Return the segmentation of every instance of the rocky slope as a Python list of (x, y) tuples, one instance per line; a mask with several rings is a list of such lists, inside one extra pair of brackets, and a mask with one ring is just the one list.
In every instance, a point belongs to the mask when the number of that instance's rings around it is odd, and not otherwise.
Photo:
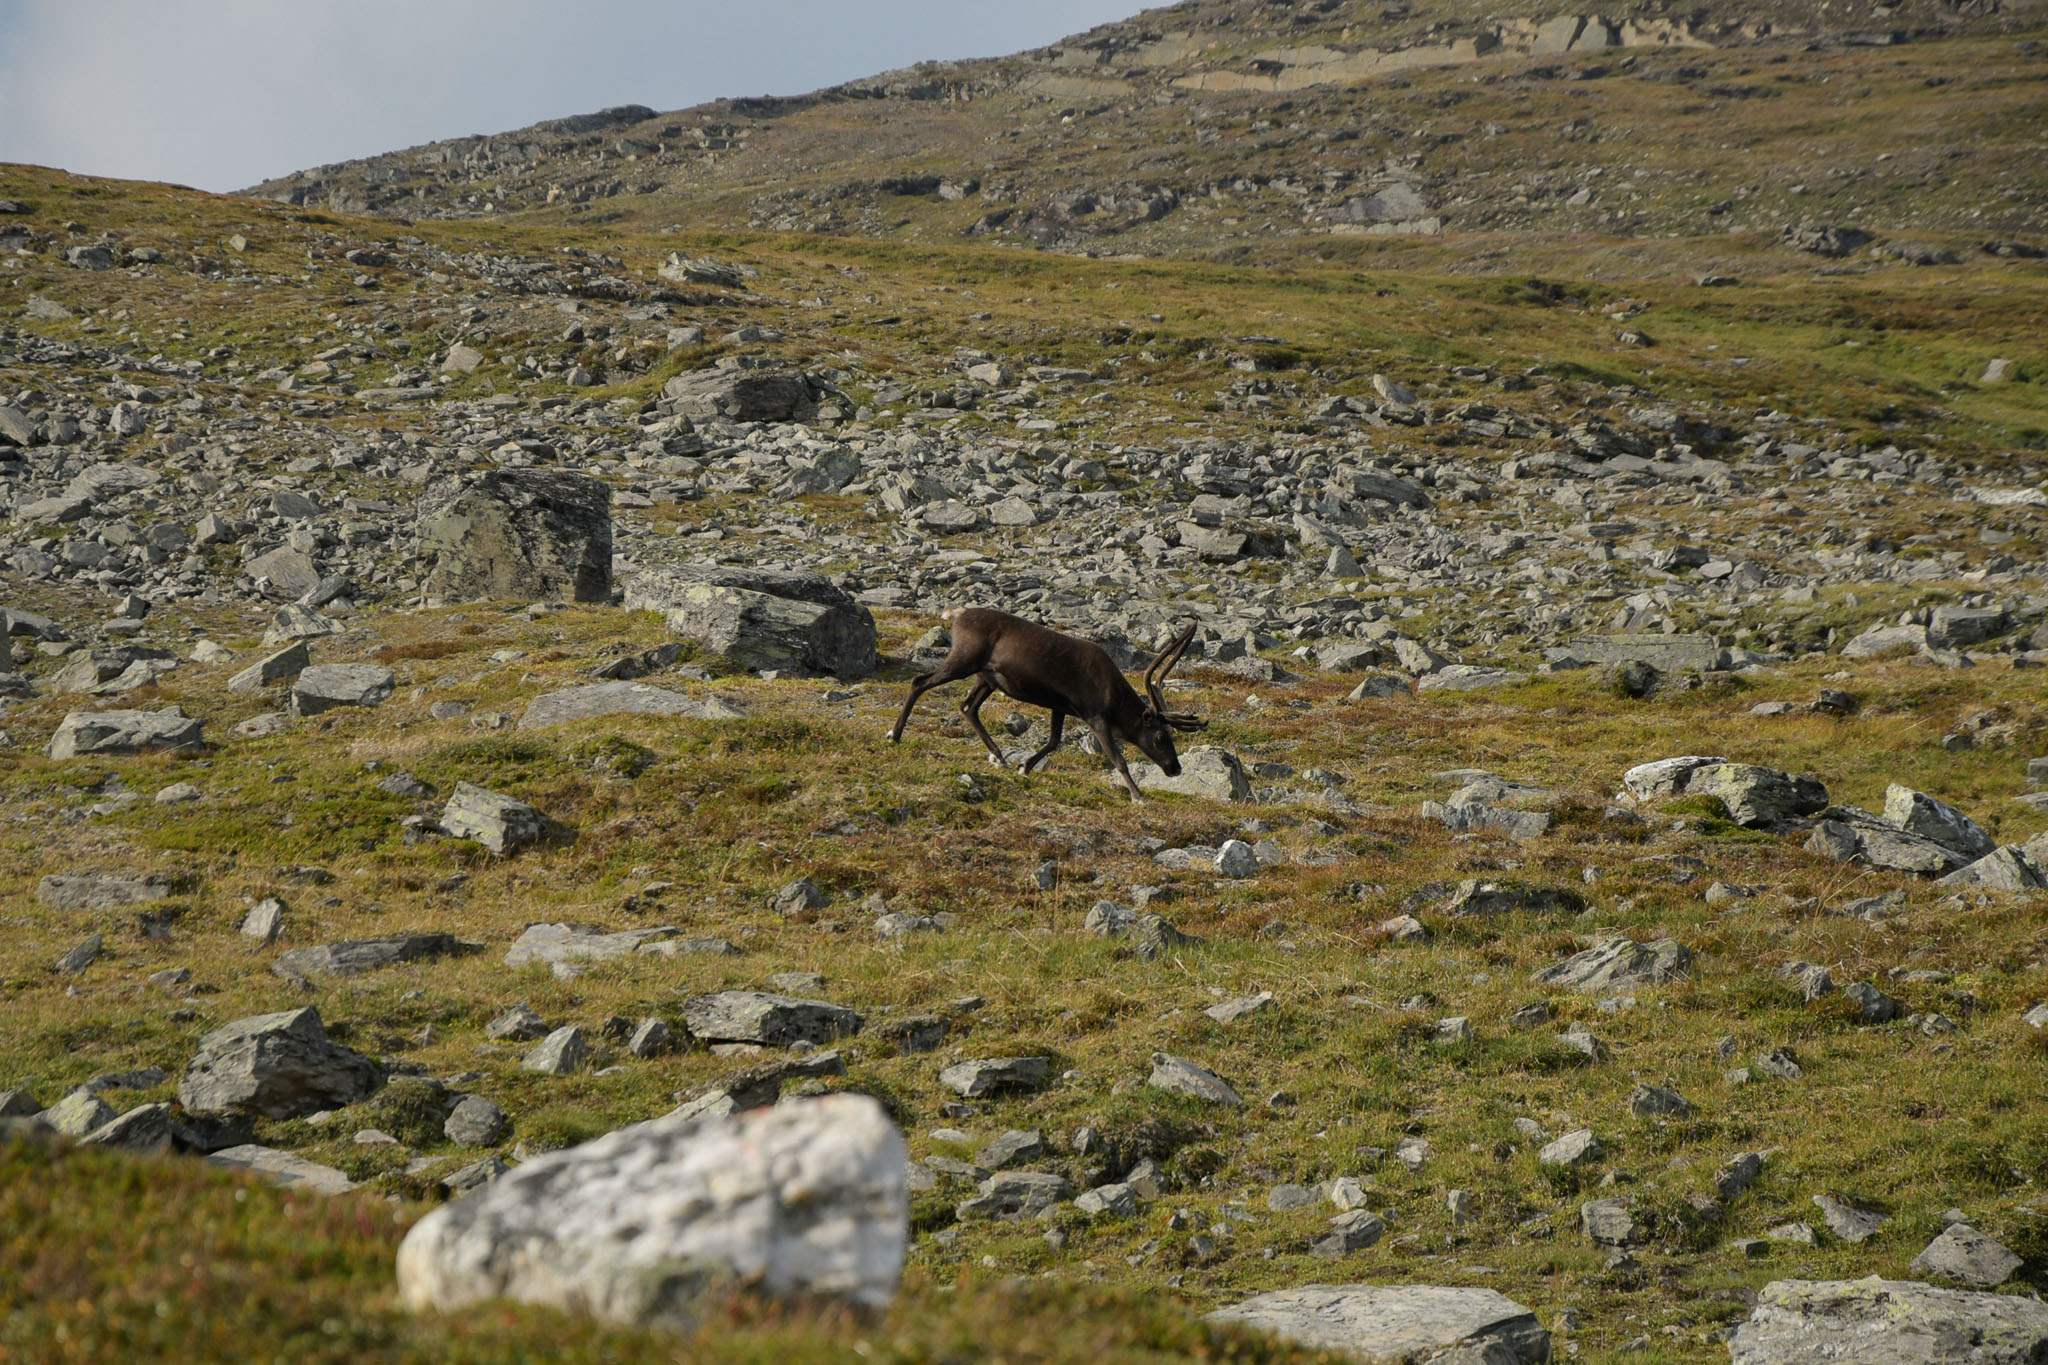
[(420, 218), (529, 212), (552, 218), (941, 239), (965, 236), (1090, 253), (1356, 252), (1347, 235), (1591, 232), (1625, 239), (1835, 226), (1865, 234), (1966, 231), (1986, 241), (2033, 231), (2044, 210), (2039, 135), (2041, 5), (1915, 3), (1853, 11), (1830, 4), (1591, 14), (1353, 3), (1282, 5), (1233, 1), (1176, 5), (1015, 57), (925, 66), (791, 98), (724, 101), (668, 114), (633, 106), (296, 173), (250, 191), (285, 202)]

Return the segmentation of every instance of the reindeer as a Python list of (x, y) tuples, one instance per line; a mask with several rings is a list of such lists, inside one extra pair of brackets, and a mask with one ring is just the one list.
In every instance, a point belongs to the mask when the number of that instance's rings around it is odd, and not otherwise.
[(1137, 803), (1144, 799), (1122, 756), (1119, 739), (1133, 743), (1171, 778), (1182, 771), (1171, 732), (1201, 730), (1207, 723), (1190, 713), (1168, 711), (1162, 691), (1162, 682), (1184, 653), (1196, 630), (1192, 623), (1154, 661), (1144, 678), (1148, 700), (1141, 700), (1106, 652), (1094, 642), (1067, 636), (1007, 613), (987, 608), (967, 608), (945, 614), (953, 629), (948, 657), (935, 669), (917, 677), (887, 740), (899, 743), (917, 700), (932, 689), (972, 675), (976, 681), (959, 708), (998, 766), (1009, 761), (983, 726), (978, 710), (994, 691), (1052, 712), (1047, 744), (1018, 765), (1027, 774), (1060, 747), (1065, 719), (1072, 714), (1087, 724)]

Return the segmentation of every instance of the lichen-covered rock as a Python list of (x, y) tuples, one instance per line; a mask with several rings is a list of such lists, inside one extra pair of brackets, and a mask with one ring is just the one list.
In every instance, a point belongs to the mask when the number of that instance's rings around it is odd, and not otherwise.
[(1775, 1281), (1762, 1288), (1750, 1317), (1738, 1325), (1729, 1343), (1731, 1365), (1952, 1365), (2035, 1365), (2048, 1356), (2048, 1305), (2029, 1298), (1939, 1288), (1916, 1282), (1871, 1277), (1854, 1281)]
[(1493, 1365), (1541, 1365), (1549, 1360), (1549, 1338), (1532, 1311), (1489, 1289), (1411, 1285), (1350, 1285), (1310, 1285), (1262, 1294), (1207, 1315), (1209, 1321), (1237, 1324), (1261, 1330), (1311, 1349), (1338, 1351), (1365, 1362), (1423, 1362), (1443, 1359), (1463, 1347), (1472, 1353), (1467, 1358)]
[(400, 1297), (411, 1308), (449, 1310), (498, 1296), (585, 1313), (618, 1323), (690, 1326), (704, 1295), (738, 1284), (766, 1294), (839, 1297), (866, 1308), (883, 1306), (894, 1295), (909, 1242), (905, 1144), (879, 1104), (865, 1096), (837, 1095), (727, 1117), (667, 1118), (636, 1124), (577, 1147), (530, 1160), (473, 1194), (429, 1212), (408, 1234), (396, 1257)]
[(342, 707), (374, 708), (390, 698), (395, 689), (396, 680), (391, 670), (380, 665), (356, 663), (309, 666), (299, 673), (291, 688), (292, 712), (301, 717), (309, 717)]
[[(1133, 778), (1143, 791), (1180, 793), (1216, 801), (1247, 802), (1253, 800), (1253, 792), (1240, 760), (1227, 750), (1214, 746), (1199, 746), (1180, 753), (1182, 772), (1176, 777), (1167, 777), (1159, 767), (1148, 762), (1135, 760), (1128, 763)], [(1121, 779), (1113, 772), (1105, 775), (1105, 781), (1120, 783)]]
[(862, 1018), (853, 1010), (826, 1002), (750, 991), (726, 991), (687, 999), (680, 1008), (692, 1035), (708, 1041), (745, 1042), (784, 1047), (800, 1041), (819, 1045), (859, 1032)]
[(452, 837), (475, 840), (494, 854), (504, 855), (538, 839), (545, 829), (545, 818), (534, 808), (516, 799), (464, 781), (460, 782), (439, 819), (442, 830)]
[(819, 395), (805, 375), (784, 369), (717, 366), (676, 375), (665, 384), (661, 395), (681, 414), (693, 417), (721, 417), (740, 422), (780, 422), (808, 420), (816, 414)]
[(718, 698), (699, 699), (637, 681), (609, 681), (572, 687), (542, 695), (529, 703), (517, 726), (524, 731), (575, 721), (620, 714), (674, 716), (687, 718), (724, 720), (741, 718), (746, 713)]
[(624, 597), (627, 608), (664, 612), (669, 628), (748, 669), (819, 673), (850, 679), (872, 672), (878, 664), (876, 627), (871, 612), (822, 575), (733, 566), (696, 565), (644, 570), (632, 579)]
[(1996, 847), (1995, 841), (1967, 815), (1944, 801), (1895, 783), (1887, 787), (1884, 816), (1888, 823), (1941, 845), (1966, 859), (1974, 859), (1989, 853)]
[(609, 486), (596, 478), (569, 472), (523, 469), (501, 469), (453, 476), (433, 486), (421, 499), (418, 517), (419, 554), (424, 573), (423, 595), (429, 605), (476, 601), (564, 600), (601, 603), (610, 597), (613, 536)]
[(134, 753), (147, 749), (188, 750), (202, 746), (203, 721), (185, 716), (179, 707), (174, 706), (155, 711), (119, 710), (68, 713), (62, 720), (46, 751), (50, 759), (66, 760), (78, 757)]
[(205, 1035), (181, 1079), (177, 1095), (187, 1111), (197, 1114), (255, 1113), (268, 1118), (289, 1118), (355, 1103), (375, 1093), (383, 1085), (384, 1073), (371, 1059), (330, 1041), (318, 1011), (311, 1007), (237, 1020)]
[(1693, 770), (1686, 782), (1685, 794), (1719, 798), (1727, 809), (1731, 820), (1746, 827), (1764, 827), (1819, 813), (1830, 803), (1826, 787), (1814, 778), (1794, 776), (1775, 769), (1750, 764), (1720, 763)]
[(1663, 984), (1689, 971), (1691, 954), (1679, 941), (1667, 939), (1642, 945), (1624, 936), (1612, 936), (1552, 967), (1536, 972), (1531, 979), (1537, 984), (1563, 986), (1586, 991), (1622, 986)]
[(371, 940), (351, 940), (292, 949), (282, 954), (272, 963), (272, 971), (279, 976), (310, 978), (320, 976), (348, 978), (402, 963), (477, 952), (483, 945), (443, 933), (399, 935)]

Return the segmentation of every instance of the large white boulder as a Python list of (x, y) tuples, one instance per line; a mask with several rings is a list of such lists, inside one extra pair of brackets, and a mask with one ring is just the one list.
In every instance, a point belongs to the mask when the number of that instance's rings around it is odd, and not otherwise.
[(614, 1322), (689, 1325), (706, 1290), (738, 1284), (772, 1295), (833, 1295), (863, 1306), (884, 1305), (896, 1291), (909, 1240), (905, 1141), (877, 1102), (865, 1096), (835, 1095), (724, 1117), (654, 1119), (525, 1163), (477, 1193), (434, 1210), (411, 1229), (396, 1257), (400, 1294), (410, 1308), (452, 1309), (497, 1296), (580, 1311)]

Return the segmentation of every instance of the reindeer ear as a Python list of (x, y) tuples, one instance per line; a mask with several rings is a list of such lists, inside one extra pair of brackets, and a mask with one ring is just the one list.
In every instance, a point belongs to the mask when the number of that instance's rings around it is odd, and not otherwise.
[(1162, 720), (1171, 728), (1183, 731), (1197, 731), (1205, 729), (1209, 722), (1190, 713), (1174, 713), (1162, 715)]

